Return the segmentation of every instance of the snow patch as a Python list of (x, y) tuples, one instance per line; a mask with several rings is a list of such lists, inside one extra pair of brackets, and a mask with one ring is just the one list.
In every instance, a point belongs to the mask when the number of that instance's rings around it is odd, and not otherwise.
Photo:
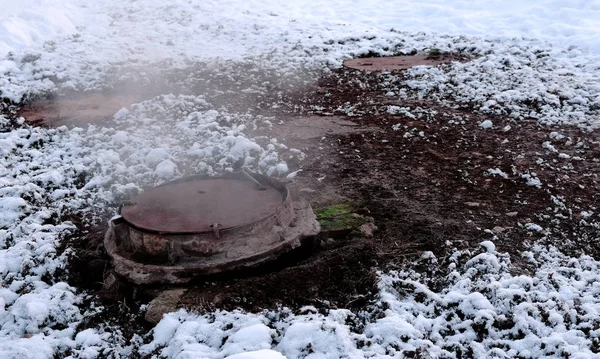
[(480, 127), (484, 129), (489, 129), (493, 128), (493, 122), (490, 120), (485, 120), (479, 124)]

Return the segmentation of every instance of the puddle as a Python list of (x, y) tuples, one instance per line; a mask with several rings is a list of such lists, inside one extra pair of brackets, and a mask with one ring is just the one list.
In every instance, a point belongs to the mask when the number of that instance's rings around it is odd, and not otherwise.
[(67, 125), (80, 126), (90, 124), (97, 124), (111, 118), (120, 109), (142, 100), (141, 95), (122, 93), (84, 93), (74, 95), (57, 97), (49, 99), (38, 100), (22, 107), (17, 115), (24, 117), (27, 122), (34, 125), (41, 125), (56, 126)]
[(35, 126), (46, 126), (55, 127), (64, 125), (71, 126), (85, 126), (91, 124), (98, 125), (113, 118), (114, 114), (122, 108), (150, 99), (162, 93), (169, 93), (176, 90), (160, 83), (142, 84), (133, 81), (127, 81), (108, 89), (93, 91), (71, 91), (61, 94), (52, 94), (23, 104), (17, 115), (24, 117), (26, 122)]

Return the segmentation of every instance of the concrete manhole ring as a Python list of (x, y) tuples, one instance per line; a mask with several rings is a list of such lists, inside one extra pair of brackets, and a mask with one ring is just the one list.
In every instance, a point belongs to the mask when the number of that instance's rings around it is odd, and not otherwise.
[(215, 178), (192, 176), (169, 182), (148, 191), (124, 203), (120, 211), (121, 216), (110, 221), (104, 242), (107, 252), (111, 258), (114, 270), (117, 274), (137, 284), (166, 283), (185, 283), (195, 276), (220, 272), (255, 265), (274, 258), (286, 251), (300, 246), (305, 239), (312, 238), (321, 230), (310, 205), (300, 197), (293, 196), (288, 184), (265, 176), (242, 171)]

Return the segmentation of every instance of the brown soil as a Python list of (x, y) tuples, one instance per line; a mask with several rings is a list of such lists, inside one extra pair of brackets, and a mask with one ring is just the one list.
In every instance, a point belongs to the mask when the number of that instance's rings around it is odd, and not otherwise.
[[(375, 73), (341, 69), (321, 78), (315, 85), (287, 88), (277, 87), (266, 95), (259, 95), (222, 92), (211, 99), (227, 105), (231, 111), (251, 108), (253, 113), (275, 116), (282, 121), (274, 124), (271, 133), (279, 133), (289, 145), (299, 147), (308, 155), (296, 179), (301, 192), (316, 205), (340, 195), (352, 198), (359, 212), (373, 217), (378, 230), (371, 239), (353, 235), (340, 241), (326, 250), (309, 248), (255, 270), (199, 280), (182, 296), (180, 305), (198, 310), (241, 307), (253, 311), (284, 305), (294, 308), (310, 304), (321, 308), (342, 307), (360, 309), (375, 293), (375, 270), (401, 267), (424, 251), (432, 251), (443, 258), (453, 247), (464, 248), (476, 247), (483, 240), (494, 239), (498, 249), (510, 253), (517, 273), (529, 270), (519, 257), (526, 244), (545, 235), (561, 249), (600, 257), (594, 238), (600, 237), (600, 229), (580, 223), (579, 211), (598, 205), (600, 189), (598, 179), (600, 150), (593, 143), (599, 140), (598, 132), (584, 133), (574, 128), (560, 128), (560, 132), (581, 144), (577, 147), (556, 144), (558, 151), (584, 159), (566, 162), (540, 146), (552, 129), (538, 126), (533, 118), (517, 121), (475, 113), (467, 104), (447, 107), (426, 100), (402, 101), (385, 97), (387, 84)], [(73, 244), (86, 260), (72, 261), (70, 281), (77, 286), (104, 278), (88, 279), (91, 271), (106, 265), (106, 260), (90, 249), (85, 233)], [(392, 105), (425, 110), (420, 117), (386, 111)], [(541, 189), (529, 186), (520, 175), (534, 171), (544, 185)], [(136, 291), (139, 302), (155, 295), (163, 288), (147, 288)], [(537, 223), (546, 229), (546, 234), (529, 231), (525, 223)], [(488, 118), (494, 122), (494, 129), (483, 129), (477, 125)], [(133, 291), (110, 291), (108, 298), (115, 299)], [(256, 74), (250, 83), (262, 83), (270, 74)], [(564, 199), (570, 209), (558, 208), (552, 197)], [(490, 175), (487, 170), (499, 168), (508, 178)], [(246, 68), (235, 74), (243, 78)], [(225, 86), (226, 80), (213, 86)]]

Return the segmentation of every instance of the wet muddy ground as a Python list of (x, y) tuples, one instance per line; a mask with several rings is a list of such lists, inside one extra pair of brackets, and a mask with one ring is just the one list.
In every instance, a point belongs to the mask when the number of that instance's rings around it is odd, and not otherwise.
[[(592, 240), (600, 236), (600, 229), (582, 223), (579, 213), (600, 204), (598, 132), (586, 133), (578, 129), (540, 127), (534, 119), (514, 120), (477, 113), (467, 105), (444, 106), (425, 100), (400, 100), (385, 95), (390, 86), (402, 86), (401, 75), (394, 84), (376, 72), (365, 72), (343, 68), (322, 75), (317, 82), (298, 84), (278, 83), (271, 74), (232, 68), (229, 76), (218, 76), (202, 70), (187, 76), (179, 90), (205, 93), (209, 100), (227, 107), (229, 111), (241, 111), (276, 117), (271, 132), (281, 134), (287, 145), (299, 148), (308, 155), (302, 163), (290, 163), (290, 170), (303, 169), (296, 177), (298, 189), (317, 207), (342, 198), (351, 199), (354, 210), (364, 216), (372, 217), (377, 228), (372, 237), (354, 233), (329, 241), (325, 235), (317, 239), (330, 244), (301, 249), (265, 266), (247, 271), (199, 279), (185, 289), (177, 304), (195, 310), (231, 309), (239, 307), (252, 311), (287, 306), (296, 309), (309, 304), (323, 309), (341, 307), (358, 310), (372, 300), (375, 293), (376, 271), (402, 267), (424, 251), (433, 251), (441, 258), (454, 248), (474, 247), (484, 240), (493, 239), (499, 250), (510, 253), (515, 273), (529, 271), (519, 255), (532, 241), (545, 237), (567, 252), (589, 254), (600, 259), (600, 251)], [(134, 307), (156, 296), (164, 287), (134, 288), (123, 282), (106, 290), (107, 260), (99, 246), (104, 228), (84, 229), (64, 245), (76, 247), (77, 252), (70, 264), (68, 279), (73, 285), (97, 293), (116, 317), (125, 298)], [(556, 150), (569, 156), (570, 160), (542, 147), (551, 131), (558, 131), (578, 146), (555, 143)], [(258, 81), (271, 81), (269, 92), (238, 92), (239, 87), (250, 86)], [(542, 184), (541, 188), (529, 185), (526, 176), (535, 173)], [(532, 231), (528, 223), (538, 224), (545, 229), (543, 233)], [(478, 125), (485, 120), (491, 120), (494, 128), (484, 129)], [(193, 88), (201, 80), (211, 85)], [(501, 171), (504, 175), (490, 173), (489, 169)]]

